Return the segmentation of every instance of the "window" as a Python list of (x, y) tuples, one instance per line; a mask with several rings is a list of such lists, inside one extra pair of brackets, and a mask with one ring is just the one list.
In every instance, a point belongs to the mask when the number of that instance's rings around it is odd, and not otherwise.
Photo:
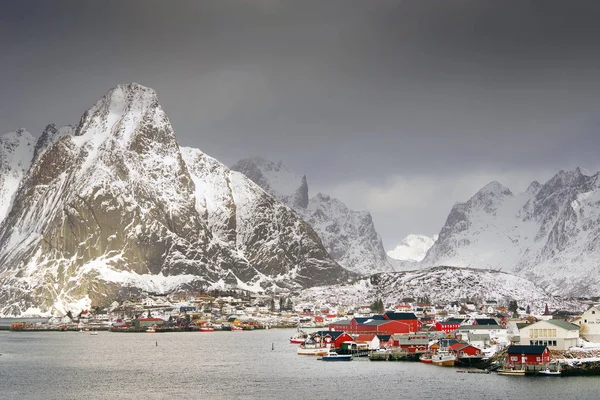
[(595, 310), (591, 310), (593, 311), (590, 313), (595, 314)]
[(540, 362), (541, 361), (541, 357), (536, 357), (536, 361)]

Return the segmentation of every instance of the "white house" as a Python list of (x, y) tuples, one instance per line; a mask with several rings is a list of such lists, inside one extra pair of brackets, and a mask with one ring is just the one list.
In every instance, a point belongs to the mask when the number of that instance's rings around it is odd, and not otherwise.
[(563, 320), (552, 319), (547, 321), (543, 320), (524, 327), (519, 330), (520, 334), (520, 345), (546, 345), (551, 350), (566, 350), (577, 345), (579, 334), (579, 327)]
[(582, 334), (586, 340), (597, 343), (600, 343), (600, 309), (594, 306), (593, 306), (583, 313), (577, 322), (582, 328)]

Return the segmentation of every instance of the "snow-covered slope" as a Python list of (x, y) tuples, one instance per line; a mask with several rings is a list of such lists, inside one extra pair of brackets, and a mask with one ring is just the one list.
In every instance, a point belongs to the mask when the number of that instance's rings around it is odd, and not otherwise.
[(303, 290), (300, 295), (300, 299), (314, 302), (355, 306), (372, 303), (379, 298), (386, 304), (395, 304), (402, 303), (404, 298), (422, 299), (427, 298), (433, 303), (446, 303), (468, 298), (476, 300), (481, 304), (485, 300), (495, 300), (500, 304), (508, 304), (508, 300), (516, 300), (521, 307), (529, 305), (533, 313), (542, 313), (546, 304), (553, 308), (579, 309), (582, 305), (575, 301), (568, 301), (558, 297), (553, 297), (532, 282), (510, 274), (495, 271), (453, 267), (437, 267), (424, 270), (377, 274), (349, 283), (325, 287), (315, 287)]
[(420, 262), (424, 259), (427, 252), (433, 245), (438, 238), (438, 235), (434, 235), (430, 237), (425, 235), (410, 234), (403, 239), (395, 248), (387, 252), (388, 256), (395, 260)]
[(561, 171), (545, 184), (532, 183), (526, 192), (515, 195), (508, 189), (496, 182), (487, 185), (465, 203), (456, 204), (451, 211), (437, 241), (421, 263), (425, 266), (448, 265), (500, 270), (514, 273), (532, 280), (552, 293), (577, 296), (596, 295), (600, 292), (600, 197), (599, 174), (588, 176), (577, 170), (567, 172)]
[(348, 277), (348, 273), (331, 259), (314, 231), (290, 209), (276, 201), (243, 175), (229, 171), (225, 166), (197, 150), (184, 149), (182, 154), (170, 124), (153, 90), (136, 84), (117, 86), (85, 113), (77, 126), (58, 129), (49, 125), (36, 144), (33, 162), (14, 197), (12, 210), (0, 228), (0, 315), (18, 315), (33, 307), (43, 311), (62, 311), (94, 305), (103, 306), (133, 290), (143, 290), (162, 293), (183, 288), (236, 287), (252, 290), (262, 290), (275, 287), (298, 288), (305, 286), (338, 282)]
[(29, 168), (33, 157), (35, 140), (31, 134), (23, 129), (20, 129), (13, 132), (0, 136), (0, 223), (5, 219), (12, 206), (13, 199), (22, 180)]
[(378, 272), (394, 270), (387, 257), (380, 237), (376, 231), (370, 213), (351, 210), (340, 200), (320, 193), (310, 198), (306, 177), (293, 173), (281, 163), (273, 163), (260, 158), (242, 160), (235, 164), (232, 169), (241, 172), (260, 186), (267, 192), (280, 199), (290, 206), (306, 221), (311, 225), (318, 234), (330, 255), (341, 265), (349, 270), (362, 275), (366, 275)]

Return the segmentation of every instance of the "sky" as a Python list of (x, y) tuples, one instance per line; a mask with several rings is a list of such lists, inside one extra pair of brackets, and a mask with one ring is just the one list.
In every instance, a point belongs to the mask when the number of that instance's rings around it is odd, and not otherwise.
[(600, 168), (600, 50), (600, 1), (587, 1), (353, 0), (283, 1), (273, 0), (163, 1), (0, 1), (0, 133), (23, 127), (37, 137), (48, 123), (75, 124), (86, 110), (117, 84), (136, 82), (155, 89), (182, 145), (196, 147), (230, 166), (244, 157), (260, 156), (273, 161), (283, 161), (290, 169), (307, 176), (312, 196), (319, 191), (339, 198), (352, 208), (369, 211), (388, 250), (409, 233), (438, 234), (454, 202), (465, 201), (488, 182), (498, 180), (515, 192), (524, 191), (532, 180), (545, 181), (560, 170), (579, 166), (595, 174)]

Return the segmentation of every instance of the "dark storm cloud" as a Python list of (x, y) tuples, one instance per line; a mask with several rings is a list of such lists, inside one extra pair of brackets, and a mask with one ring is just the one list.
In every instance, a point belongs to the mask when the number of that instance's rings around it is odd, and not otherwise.
[[(345, 201), (382, 210), (371, 210), (388, 244), (410, 231), (436, 232), (453, 201), (466, 199), (483, 180), (530, 176), (544, 179), (550, 171), (581, 165), (593, 169), (597, 164), (600, 89), (600, 53), (597, 48), (600, 36), (600, 1), (346, 1), (235, 1), (217, 0), (186, 2), (131, 1), (117, 2), (2, 2), (0, 16), (1, 66), (0, 133), (24, 126), (37, 136), (46, 123), (76, 123), (80, 115), (109, 89), (119, 83), (135, 81), (156, 89), (182, 144), (200, 148), (229, 165), (242, 157), (257, 155), (286, 162), (294, 169), (307, 174), (314, 187), (346, 195)], [(412, 199), (432, 196), (425, 206), (437, 209), (439, 216), (410, 220)], [(432, 187), (464, 188), (438, 205), (431, 189), (410, 183), (416, 178)], [(399, 206), (394, 217), (390, 216), (396, 198)], [(366, 185), (374, 195), (368, 201)]]

